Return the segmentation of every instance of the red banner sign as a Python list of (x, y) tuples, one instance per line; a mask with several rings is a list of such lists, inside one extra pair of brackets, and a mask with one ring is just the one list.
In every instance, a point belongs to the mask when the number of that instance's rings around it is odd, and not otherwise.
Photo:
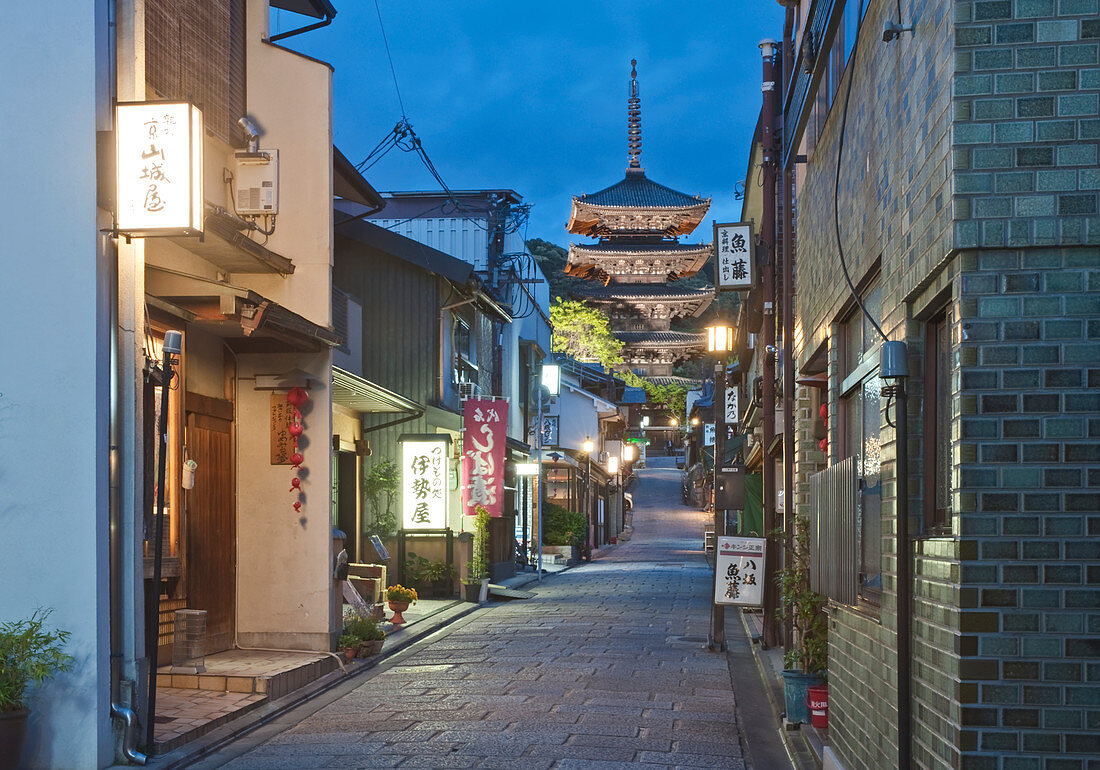
[(465, 515), (476, 515), (476, 507), (480, 505), (487, 509), (492, 517), (502, 516), (506, 431), (508, 412), (508, 401), (483, 399), (467, 399), (464, 405), (464, 425), (462, 471), (462, 510)]

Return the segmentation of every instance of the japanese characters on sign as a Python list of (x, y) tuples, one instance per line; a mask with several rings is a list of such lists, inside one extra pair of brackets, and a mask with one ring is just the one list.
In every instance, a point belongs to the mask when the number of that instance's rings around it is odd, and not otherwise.
[(467, 399), (464, 403), (462, 474), (462, 510), (465, 515), (476, 515), (478, 506), (483, 506), (494, 518), (503, 514), (503, 490), (506, 432), (508, 413), (508, 402), (503, 400), (479, 399)]
[(546, 447), (553, 447), (558, 445), (558, 434), (559, 416), (543, 416), (541, 427), (541, 446)]
[(753, 245), (752, 222), (745, 223), (714, 224), (715, 264), (716, 285), (718, 290), (746, 290), (754, 287), (756, 279), (753, 255)]
[(703, 446), (714, 446), (715, 442), (715, 423), (705, 423), (703, 427)]
[(763, 606), (763, 587), (766, 540), (762, 538), (751, 538), (723, 536), (718, 538), (715, 563), (716, 567), (714, 600), (715, 604), (749, 606)]
[(117, 194), (116, 225), (120, 233), (143, 236), (156, 235), (200, 234), (203, 228), (202, 153), (204, 135), (202, 113), (189, 102), (120, 103), (116, 107)]
[(739, 417), (739, 392), (737, 388), (727, 386), (724, 390), (724, 420), (727, 425), (737, 425)]
[(404, 529), (443, 529), (447, 527), (446, 493), (447, 463), (446, 438), (441, 435), (439, 440), (433, 440), (429, 437), (408, 438), (401, 441), (402, 455), (401, 477), (403, 508), (402, 525)]

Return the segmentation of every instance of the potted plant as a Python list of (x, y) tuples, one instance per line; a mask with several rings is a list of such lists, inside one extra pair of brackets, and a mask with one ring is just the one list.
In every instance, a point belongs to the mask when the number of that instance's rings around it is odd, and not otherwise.
[(62, 650), (70, 637), (69, 631), (45, 629), (45, 623), (51, 611), (39, 609), (28, 619), (4, 622), (0, 626), (0, 770), (14, 770), (18, 765), (26, 732), (26, 723), (29, 712), (26, 696), (27, 687), (39, 685), (59, 672), (70, 670), (75, 660)]
[(395, 613), (391, 619), (391, 623), (398, 625), (405, 623), (402, 613), (409, 608), (410, 604), (416, 604), (418, 597), (416, 589), (398, 584), (387, 588), (387, 597), (389, 608)]
[(794, 632), (794, 645), (785, 653), (783, 674), (787, 718), (789, 722), (810, 723), (810, 716), (807, 701), (810, 687), (824, 683), (828, 659), (828, 627), (825, 612), (826, 598), (810, 588), (810, 530), (808, 517), (795, 516), (794, 533), (788, 549), (790, 565), (777, 573), (780, 595), (779, 620), (791, 620)]
[(337, 643), (337, 649), (340, 650), (345, 660), (349, 662), (357, 656), (359, 648), (363, 642), (362, 638), (345, 631), (339, 637)]
[(380, 653), (382, 649), (386, 635), (379, 622), (375, 618), (363, 615), (353, 610), (349, 610), (345, 615), (344, 634), (341, 638), (348, 637), (346, 641), (354, 642), (356, 657), (364, 657)]
[(472, 556), (467, 566), (467, 578), (463, 581), (466, 601), (475, 602), (482, 601), (483, 588), (488, 582), (489, 536), (489, 528), (490, 514), (484, 507), (479, 505), (476, 509), (473, 531)]
[(544, 507), (543, 544), (552, 548), (568, 547), (570, 562), (575, 564), (580, 558), (580, 551), (586, 539), (587, 527), (587, 521), (583, 513), (571, 511), (557, 504), (547, 503)]
[(364, 478), (362, 488), (365, 498), (369, 501), (372, 518), (364, 527), (364, 535), (369, 538), (373, 534), (383, 539), (392, 536), (397, 528), (397, 520), (394, 506), (399, 490), (399, 469), (393, 460), (383, 459), (374, 463)]
[(404, 565), (404, 575), (406, 580), (419, 591), (424, 591), (429, 596), (444, 597), (452, 595), (453, 587), (454, 567), (442, 560), (431, 560), (409, 551), (409, 556)]

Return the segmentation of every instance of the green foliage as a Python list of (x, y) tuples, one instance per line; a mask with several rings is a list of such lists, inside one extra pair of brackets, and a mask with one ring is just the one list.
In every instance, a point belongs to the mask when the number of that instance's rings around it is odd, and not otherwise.
[(473, 531), (472, 557), (467, 569), (467, 577), (465, 583), (470, 584), (479, 583), (488, 576), (489, 542), (489, 530), (490, 514), (484, 507), (479, 505), (476, 509)]
[(587, 521), (584, 514), (568, 510), (562, 506), (552, 503), (545, 503), (543, 510), (543, 544), (555, 546), (575, 545), (579, 547), (584, 544), (587, 531)]
[(373, 464), (363, 481), (363, 494), (369, 502), (372, 517), (369, 523), (364, 526), (364, 534), (386, 537), (396, 533), (397, 523), (394, 506), (399, 489), (399, 469), (396, 463), (389, 459), (383, 459)]
[(59, 672), (71, 670), (75, 659), (62, 651), (70, 636), (70, 632), (61, 630), (51, 631), (44, 627), (51, 610), (37, 609), (29, 619), (0, 623), (0, 712), (18, 711), (26, 708), (25, 691), (29, 685), (39, 685)]
[[(799, 515), (795, 520), (794, 533), (788, 544), (787, 553), (790, 558), (790, 566), (777, 573), (781, 605), (778, 615), (780, 620), (791, 620), (795, 633), (795, 646), (784, 654), (785, 665), (789, 669), (800, 667), (804, 673), (820, 673), (828, 667), (828, 625), (824, 610), (827, 599), (810, 588), (810, 533), (809, 518)], [(784, 538), (786, 533), (779, 531)]]
[(539, 265), (548, 280), (551, 298), (560, 297), (568, 297), (570, 290), (584, 281), (564, 275), (564, 269), (567, 261), (568, 253), (567, 249), (550, 242), (539, 239), (530, 239), (526, 244), (528, 249)]
[(550, 305), (550, 317), (553, 330), (552, 351), (566, 353), (580, 361), (598, 363), (610, 371), (620, 368), (624, 363), (622, 356), (623, 343), (612, 335), (608, 316), (598, 309), (591, 307), (580, 301), (563, 299), (558, 297)]
[(386, 635), (379, 621), (374, 618), (362, 615), (350, 609), (345, 615), (343, 632), (338, 643), (338, 647), (356, 646), (359, 642), (384, 640)]
[(415, 588), (422, 589), (436, 582), (452, 578), (454, 574), (454, 567), (441, 560), (430, 560), (413, 552), (409, 552), (409, 558), (404, 565), (404, 571), (405, 579)]

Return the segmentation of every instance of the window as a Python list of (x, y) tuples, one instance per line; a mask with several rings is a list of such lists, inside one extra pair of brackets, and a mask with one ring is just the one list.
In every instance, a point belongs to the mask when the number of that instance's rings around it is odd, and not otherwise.
[[(843, 323), (842, 345), (843, 377), (841, 391), (841, 457), (853, 459), (858, 488), (854, 537), (857, 543), (858, 577), (858, 597), (875, 605), (880, 604), (882, 588), (882, 505), (880, 432), (883, 401), (877, 361), (878, 344), (877, 333), (869, 318), (857, 306)], [(861, 292), (861, 299), (866, 310), (877, 322), (881, 317), (881, 290), (876, 280)]]
[(470, 321), (461, 317), (455, 317), (453, 327), (452, 338), (454, 363), (453, 382), (458, 383), (471, 382), (478, 383), (478, 371), (476, 350), (477, 346), (472, 330)]
[(951, 392), (952, 346), (951, 332), (953, 316), (951, 308), (947, 307), (931, 318), (926, 325), (923, 427), (925, 436), (923, 444), (923, 466), (925, 470), (923, 488), (925, 528), (932, 534), (949, 528), (952, 508), (951, 489)]

